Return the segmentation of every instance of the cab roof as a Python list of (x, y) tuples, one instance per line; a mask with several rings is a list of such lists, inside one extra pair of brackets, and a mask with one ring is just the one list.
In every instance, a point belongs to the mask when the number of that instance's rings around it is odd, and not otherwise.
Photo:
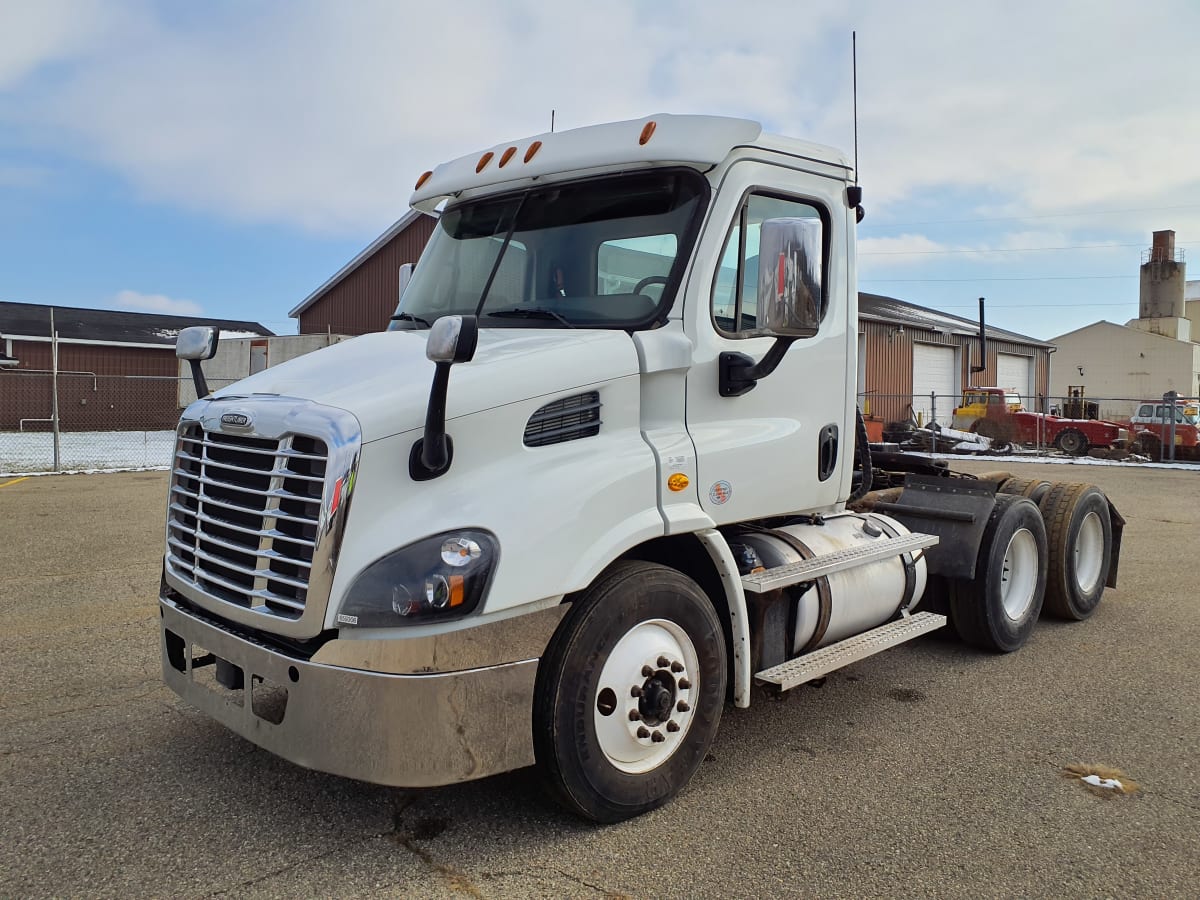
[(678, 163), (705, 166), (717, 165), (737, 147), (752, 147), (776, 152), (832, 167), (848, 178), (852, 167), (845, 155), (834, 148), (764, 132), (760, 123), (744, 119), (710, 116), (658, 114), (643, 118), (545, 133), (513, 141), (507, 141), (442, 164), (421, 177), (409, 203), (414, 207), (431, 211), (443, 198), (461, 193), (561, 173)]

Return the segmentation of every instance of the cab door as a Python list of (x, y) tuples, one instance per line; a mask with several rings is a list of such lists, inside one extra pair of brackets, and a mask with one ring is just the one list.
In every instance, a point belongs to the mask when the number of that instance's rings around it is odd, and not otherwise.
[[(697, 489), (700, 506), (719, 524), (790, 512), (830, 509), (849, 494), (854, 441), (853, 404), (850, 399), (856, 362), (855, 329), (849, 328), (851, 276), (843, 179), (825, 178), (751, 160), (733, 164), (725, 176), (700, 245), (689, 286), (685, 325), (696, 352), (687, 377), (687, 425), (697, 453)], [(773, 348), (777, 339), (757, 333), (765, 312), (760, 308), (760, 283), (792, 278), (773, 258), (759, 259), (764, 221), (805, 220), (818, 236), (820, 255), (816, 269), (819, 326), (814, 334), (794, 340), (773, 371), (740, 396), (721, 395), (721, 354), (738, 353), (757, 363)]]

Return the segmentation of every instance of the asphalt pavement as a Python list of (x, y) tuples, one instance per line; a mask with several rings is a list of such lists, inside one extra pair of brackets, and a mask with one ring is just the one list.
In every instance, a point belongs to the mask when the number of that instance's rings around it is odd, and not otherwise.
[[(1026, 647), (1012, 655), (981, 654), (937, 633), (834, 673), (824, 683), (771, 698), (759, 693), (748, 711), (727, 707), (711, 754), (688, 789), (667, 807), (620, 826), (596, 827), (574, 819), (544, 801), (532, 769), (442, 789), (415, 792), (384, 788), (307, 771), (260, 750), (184, 704), (161, 683), (156, 602), (167, 475), (158, 472), (0, 479), (0, 897), (76, 896), (733, 898), (887, 896), (1006, 897), (1196, 897), (1200, 878), (1200, 611), (1195, 584), (1200, 545), (1200, 470), (972, 462), (961, 467), (973, 471), (1008, 467), (1022, 476), (1100, 483), (1128, 520), (1118, 589), (1109, 591), (1093, 619), (1076, 625), (1043, 620)], [(1132, 796), (1095, 796), (1062, 771), (1075, 763), (1114, 766), (1141, 786)]]

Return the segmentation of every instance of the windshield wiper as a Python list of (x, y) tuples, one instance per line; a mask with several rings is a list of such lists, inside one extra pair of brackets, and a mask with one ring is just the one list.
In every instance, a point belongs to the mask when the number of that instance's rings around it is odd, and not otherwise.
[(486, 317), (505, 318), (505, 317), (522, 318), (554, 319), (565, 326), (571, 328), (577, 327), (560, 314), (552, 310), (538, 307), (519, 307), (511, 309), (485, 313)]
[(414, 322), (428, 328), (432, 325), (426, 320), (420, 317), (411, 314), (407, 312), (400, 312), (390, 316), (390, 321), (397, 321), (397, 320)]

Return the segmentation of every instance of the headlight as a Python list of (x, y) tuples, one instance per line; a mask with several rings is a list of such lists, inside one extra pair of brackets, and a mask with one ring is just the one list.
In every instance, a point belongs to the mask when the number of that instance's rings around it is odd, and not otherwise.
[(498, 546), (494, 536), (482, 531), (460, 530), (425, 539), (395, 551), (368, 566), (353, 583), (342, 602), (336, 621), (339, 626), (386, 627), (462, 618), (477, 609), (486, 594), (498, 557)]

